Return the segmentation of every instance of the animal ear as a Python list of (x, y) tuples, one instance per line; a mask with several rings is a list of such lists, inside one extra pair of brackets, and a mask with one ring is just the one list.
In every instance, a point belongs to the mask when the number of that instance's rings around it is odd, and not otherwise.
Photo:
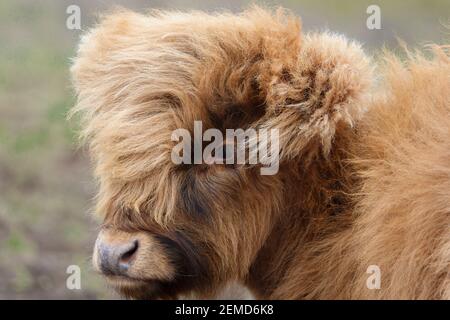
[(341, 36), (325, 33), (307, 35), (304, 39), (295, 63), (281, 69), (279, 73), (273, 75), (260, 85), (265, 94), (266, 106), (265, 115), (253, 126), (263, 129), (279, 129), (280, 160), (294, 158), (302, 155), (307, 151), (316, 151), (321, 150), (325, 156), (330, 152), (334, 138), (339, 134), (341, 129), (351, 128), (363, 114), (368, 101), (371, 85), (373, 81), (373, 69), (369, 59), (358, 44), (348, 41)]

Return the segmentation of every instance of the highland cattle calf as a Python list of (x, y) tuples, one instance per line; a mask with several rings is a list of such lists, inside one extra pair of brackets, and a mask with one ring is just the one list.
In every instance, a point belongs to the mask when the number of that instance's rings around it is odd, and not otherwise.
[[(83, 37), (71, 71), (78, 100), (73, 112), (81, 115), (84, 136), (95, 162), (95, 175), (100, 183), (96, 211), (104, 221), (94, 249), (94, 266), (127, 298), (175, 298), (180, 295), (194, 293), (200, 297), (210, 297), (230, 281), (237, 281), (248, 287), (258, 299), (361, 299), (365, 298), (450, 299), (450, 60), (445, 47), (433, 48), (434, 58), (411, 53), (404, 63), (387, 53), (377, 67), (357, 44), (332, 33), (302, 34), (299, 19), (281, 10), (274, 13), (256, 7), (239, 14), (222, 14), (158, 12), (143, 15), (125, 10), (118, 10), (102, 18), (100, 23)], [(175, 163), (170, 159), (175, 143), (170, 137), (175, 130), (184, 129), (192, 133), (195, 121), (201, 121), (204, 129), (214, 128), (225, 134), (226, 129), (279, 130), (279, 171), (272, 175), (259, 174), (264, 164)], [(379, 289), (367, 287), (368, 268), (374, 265), (382, 272)]]

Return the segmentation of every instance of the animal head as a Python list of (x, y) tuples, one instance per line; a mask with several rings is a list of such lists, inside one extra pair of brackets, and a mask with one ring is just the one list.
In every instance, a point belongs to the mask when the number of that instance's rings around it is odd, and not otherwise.
[[(258, 8), (253, 8), (239, 15), (171, 12), (155, 12), (143, 15), (121, 9), (105, 16), (97, 26), (84, 35), (71, 70), (78, 100), (73, 112), (81, 114), (84, 137), (95, 163), (95, 175), (100, 183), (95, 213), (104, 220), (94, 250), (94, 265), (124, 296), (138, 298), (170, 298), (189, 291), (208, 297), (229, 280), (244, 280), (273, 227), (289, 207), (287, 195), (296, 191), (302, 183), (295, 173), (315, 157), (327, 158), (337, 134), (350, 128), (361, 115), (371, 80), (371, 65), (358, 45), (338, 36), (326, 33), (302, 36), (299, 20), (283, 10), (274, 13)], [(276, 174), (262, 175), (261, 170), (267, 163), (233, 165), (216, 163), (177, 164), (172, 161), (173, 148), (179, 143), (173, 140), (173, 132), (180, 128), (194, 134), (194, 121), (201, 121), (204, 130), (213, 128), (225, 133), (226, 129), (279, 130), (279, 169)], [(258, 146), (270, 144), (265, 137), (260, 137)]]

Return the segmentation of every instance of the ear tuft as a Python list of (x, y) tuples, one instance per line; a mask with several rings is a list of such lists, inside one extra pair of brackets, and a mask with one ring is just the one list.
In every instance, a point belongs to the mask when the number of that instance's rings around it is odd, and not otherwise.
[(342, 125), (350, 127), (361, 117), (370, 98), (370, 91), (373, 81), (373, 68), (370, 63), (370, 59), (364, 54), (360, 46), (354, 42), (350, 42), (342, 36), (326, 33), (312, 34), (305, 36), (296, 64), (291, 68), (285, 69), (278, 77), (274, 77), (271, 83), (267, 85), (268, 89), (266, 96), (268, 112), (271, 113), (273, 126), (278, 118), (280, 128), (284, 129), (284, 140), (292, 140), (286, 142), (284, 152), (295, 154), (299, 154), (302, 148), (315, 139), (321, 141), (321, 145), (324, 155), (328, 154), (337, 128)]

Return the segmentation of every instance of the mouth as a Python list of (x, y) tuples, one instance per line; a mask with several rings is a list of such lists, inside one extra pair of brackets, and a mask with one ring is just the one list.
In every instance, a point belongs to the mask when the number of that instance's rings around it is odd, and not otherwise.
[(137, 279), (125, 276), (106, 276), (108, 284), (112, 286), (120, 295), (127, 299), (156, 299), (159, 295), (159, 288), (158, 281), (153, 280), (149, 280)]
[(127, 276), (115, 276), (108, 275), (104, 277), (107, 279), (107, 283), (111, 286), (122, 296), (127, 299), (149, 300), (158, 299), (176, 299), (178, 295), (176, 293), (176, 288), (174, 287), (174, 283), (165, 281), (149, 279), (140, 279)]
[(106, 278), (108, 283), (115, 287), (133, 287), (152, 284), (152, 283), (156, 282), (155, 280), (151, 280), (134, 278), (128, 276), (116, 275), (105, 275), (105, 279)]

